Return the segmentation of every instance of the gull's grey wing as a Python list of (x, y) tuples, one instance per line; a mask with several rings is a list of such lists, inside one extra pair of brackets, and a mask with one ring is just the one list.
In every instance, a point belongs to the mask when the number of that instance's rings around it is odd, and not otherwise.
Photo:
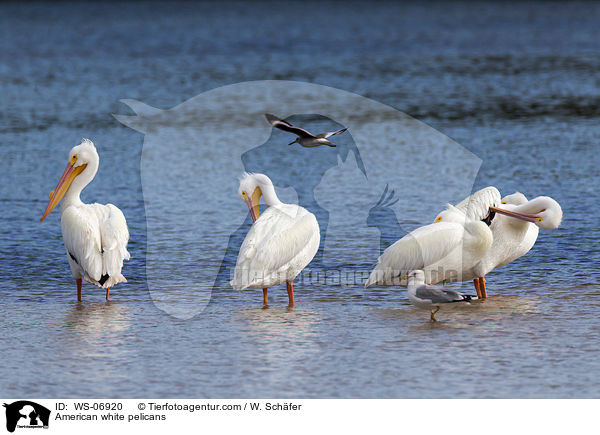
[(347, 129), (348, 128), (343, 128), (343, 129), (333, 132), (328, 132), (319, 134), (315, 137), (320, 138), (327, 138), (335, 135), (340, 134), (346, 131)]
[(471, 296), (466, 296), (456, 291), (450, 290), (445, 290), (435, 286), (427, 285), (422, 285), (416, 289), (415, 294), (417, 298), (424, 300), (430, 300), (434, 304), (442, 304), (456, 302), (467, 301), (471, 300)]
[(294, 134), (300, 137), (305, 138), (316, 138), (313, 134), (301, 128), (293, 126), (287, 122), (282, 120), (271, 114), (267, 113), (265, 116), (269, 123), (274, 127)]

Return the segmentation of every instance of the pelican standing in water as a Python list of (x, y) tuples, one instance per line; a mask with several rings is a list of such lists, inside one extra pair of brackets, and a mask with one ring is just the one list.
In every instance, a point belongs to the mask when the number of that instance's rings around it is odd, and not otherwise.
[[(248, 288), (263, 288), (263, 304), (268, 306), (268, 287), (286, 282), (290, 307), (294, 305), (293, 280), (311, 261), (319, 249), (320, 233), (316, 216), (300, 206), (293, 204), (284, 204), (278, 199), (271, 181), (266, 175), (245, 173), (240, 182), (238, 192), (239, 198), (247, 204), (254, 222), (240, 249), (234, 273), (234, 279), (229, 283), (237, 290)], [(260, 215), (259, 208), (261, 196), (268, 208)]]
[(419, 308), (431, 309), (430, 321), (436, 322), (435, 314), (439, 311), (442, 306), (452, 303), (468, 303), (474, 298), (471, 296), (462, 294), (462, 293), (452, 290), (443, 289), (439, 287), (425, 284), (425, 273), (421, 270), (413, 270), (408, 275), (408, 297), (410, 302)]
[[(541, 196), (528, 201), (524, 195), (518, 192), (503, 198), (501, 208), (492, 206), (489, 209), (496, 214), (490, 227), (494, 236), (494, 243), (488, 252), (472, 270), (474, 282), (479, 276), (479, 292), (481, 297), (486, 298), (485, 275), (495, 269), (511, 262), (526, 254), (533, 246), (537, 239), (539, 229), (550, 230), (557, 228), (562, 220), (562, 210), (558, 202), (548, 196)], [(465, 273), (465, 280), (469, 279), (469, 275)]]
[(425, 275), (425, 282), (432, 284), (445, 281), (449, 282), (461, 280), (460, 272), (473, 266), (483, 257), (492, 244), (493, 240), (493, 235), (488, 225), (468, 210), (466, 212), (449, 204), (446, 210), (439, 214), (433, 223), (416, 229), (388, 247), (378, 259), (378, 263), (372, 271), (364, 287), (377, 285), (390, 286), (407, 284), (406, 277), (411, 270), (423, 270)]
[(61, 223), (63, 238), (70, 267), (77, 284), (77, 300), (81, 301), (82, 280), (86, 281), (106, 289), (106, 299), (108, 302), (110, 286), (127, 281), (121, 272), (124, 259), (129, 259), (131, 254), (126, 250), (129, 234), (124, 214), (112, 204), (84, 204), (79, 197), (84, 187), (92, 181), (98, 169), (99, 157), (92, 141), (84, 138), (81, 143), (70, 150), (67, 166), (55, 189), (49, 195), (49, 203), (41, 219), (42, 222), (61, 201)]
[(487, 190), (496, 188), (490, 187), (475, 193), (460, 203), (457, 207), (476, 208), (476, 204), (488, 204), (490, 212), (486, 221), (490, 226), (493, 236), (493, 243), (491, 247), (479, 262), (469, 270), (462, 271), (462, 280), (473, 280), (478, 297), (483, 298), (487, 297), (485, 276), (494, 269), (507, 264), (526, 254), (533, 246), (537, 238), (539, 229), (550, 230), (557, 228), (560, 224), (562, 219), (562, 210), (558, 202), (548, 196), (540, 196), (529, 201), (522, 193), (518, 192), (503, 198), (500, 205), (494, 204), (487, 196)]

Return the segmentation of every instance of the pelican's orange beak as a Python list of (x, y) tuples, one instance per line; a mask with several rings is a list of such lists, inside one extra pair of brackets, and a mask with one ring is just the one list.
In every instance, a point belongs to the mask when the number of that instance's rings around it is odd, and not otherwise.
[(260, 199), (262, 195), (262, 191), (261, 191), (260, 187), (256, 187), (254, 191), (249, 199), (245, 201), (249, 209), (252, 216), (253, 221), (256, 221), (258, 218), (260, 213), (259, 211)]
[(534, 214), (523, 213), (506, 210), (491, 206), (490, 205), (489, 209), (495, 212), (518, 219), (533, 223), (541, 222), (544, 219)]
[(69, 188), (73, 180), (86, 168), (87, 164), (84, 164), (77, 167), (73, 167), (78, 157), (73, 156), (70, 160), (65, 170), (56, 187), (49, 195), (49, 203), (43, 215), (40, 220), (42, 222), (58, 204), (61, 200)]

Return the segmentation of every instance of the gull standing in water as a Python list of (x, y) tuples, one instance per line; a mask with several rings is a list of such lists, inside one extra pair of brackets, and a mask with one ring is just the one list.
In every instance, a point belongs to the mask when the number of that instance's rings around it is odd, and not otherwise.
[(291, 145), (297, 143), (304, 147), (315, 147), (325, 145), (332, 147), (337, 146), (326, 139), (332, 136), (340, 134), (346, 131), (346, 128), (336, 131), (323, 133), (315, 135), (301, 128), (294, 126), (287, 122), (282, 120), (275, 116), (267, 113), (265, 116), (268, 121), (272, 126), (287, 132), (293, 133), (298, 136), (294, 141), (287, 145)]
[(467, 303), (476, 298), (453, 290), (448, 290), (432, 285), (425, 285), (425, 273), (421, 270), (413, 270), (408, 275), (408, 297), (411, 303), (419, 308), (431, 309), (430, 321), (436, 322), (435, 314), (440, 310), (440, 307), (451, 303)]
[(106, 300), (109, 301), (109, 288), (118, 283), (127, 281), (121, 273), (123, 261), (129, 259), (131, 254), (126, 250), (129, 234), (124, 214), (113, 204), (84, 204), (80, 199), (80, 193), (93, 179), (99, 167), (99, 157), (92, 141), (84, 138), (80, 145), (73, 147), (70, 152), (67, 166), (55, 189), (49, 195), (49, 203), (41, 219), (42, 222), (61, 201), (61, 223), (63, 238), (69, 264), (77, 285), (77, 300), (81, 301), (82, 280), (86, 281), (106, 289)]
[[(229, 283), (237, 290), (248, 288), (263, 288), (263, 304), (268, 306), (268, 287), (286, 282), (290, 307), (294, 305), (293, 280), (310, 262), (318, 251), (320, 240), (320, 232), (316, 216), (299, 205), (282, 203), (278, 198), (271, 180), (265, 174), (252, 174), (246, 173), (240, 181), (238, 196), (247, 204), (254, 222), (241, 246), (234, 271), (234, 279)], [(268, 207), (262, 214), (258, 213), (261, 195)]]

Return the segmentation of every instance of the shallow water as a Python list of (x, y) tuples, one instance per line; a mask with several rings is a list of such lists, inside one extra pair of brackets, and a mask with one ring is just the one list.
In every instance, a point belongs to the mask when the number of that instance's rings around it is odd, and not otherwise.
[[(274, 16), (268, 3), (222, 8), (217, 5), (116, 4), (36, 6), (0, 5), (0, 80), (3, 114), (0, 126), (0, 311), (0, 397), (531, 397), (598, 397), (600, 280), (597, 225), (600, 76), (600, 6), (589, 3), (553, 6), (488, 4), (343, 6), (320, 2), (309, 19), (296, 4)], [(170, 108), (209, 89), (237, 82), (264, 79), (298, 80), (328, 85), (376, 99), (429, 124), (483, 159), (473, 188), (495, 185), (505, 194), (520, 190), (528, 196), (550, 195), (561, 203), (565, 215), (560, 229), (541, 233), (532, 252), (487, 276), (489, 300), (440, 311), (437, 324), (428, 323), (428, 313), (409, 306), (404, 289), (363, 289), (361, 285), (296, 282), (296, 307), (287, 310), (285, 289), (270, 289), (271, 307), (262, 309), (260, 291), (234, 291), (226, 286), (226, 272), (216, 284), (207, 308), (187, 321), (168, 315), (153, 304), (146, 279), (147, 226), (141, 177), (142, 134), (121, 125), (109, 114), (130, 112), (118, 100), (133, 97), (159, 108)], [(83, 136), (89, 136), (98, 146), (102, 164), (95, 180), (84, 192), (83, 200), (115, 203), (122, 209), (129, 223), (131, 260), (123, 268), (129, 283), (111, 289), (112, 301), (106, 305), (101, 290), (85, 284), (83, 303), (75, 303), (75, 287), (67, 265), (56, 210), (41, 225), (38, 220), (66, 162), (67, 151)], [(355, 239), (331, 217), (332, 252), (366, 252), (374, 247)], [(273, 152), (268, 145), (240, 158), (247, 170), (257, 170), (285, 158), (288, 149)], [(297, 180), (318, 186), (307, 160), (283, 194), (290, 199), (307, 200)], [(222, 263), (207, 250), (182, 249), (178, 260), (186, 264)], [(177, 285), (165, 303), (195, 303), (187, 287)], [(319, 199), (350, 206), (345, 189), (326, 189)], [(235, 245), (246, 232), (248, 218), (234, 234), (223, 265), (235, 259)], [(351, 269), (374, 262), (371, 252), (366, 259), (338, 258), (338, 264)], [(408, 210), (396, 214), (406, 227), (416, 224)], [(231, 209), (239, 223), (247, 214), (241, 202)], [(395, 194), (404, 199), (412, 196), (411, 186), (399, 186)], [(316, 128), (337, 127), (328, 121), (304, 119)], [(177, 192), (183, 197), (196, 195), (197, 184)], [(322, 150), (320, 163), (336, 159)], [(287, 135), (273, 135), (272, 141), (287, 141)], [(296, 148), (295, 159), (311, 156)], [(473, 292), (467, 283), (453, 287)], [(422, 156), (406, 156), (406, 165)], [(325, 251), (321, 262), (332, 264)]]

